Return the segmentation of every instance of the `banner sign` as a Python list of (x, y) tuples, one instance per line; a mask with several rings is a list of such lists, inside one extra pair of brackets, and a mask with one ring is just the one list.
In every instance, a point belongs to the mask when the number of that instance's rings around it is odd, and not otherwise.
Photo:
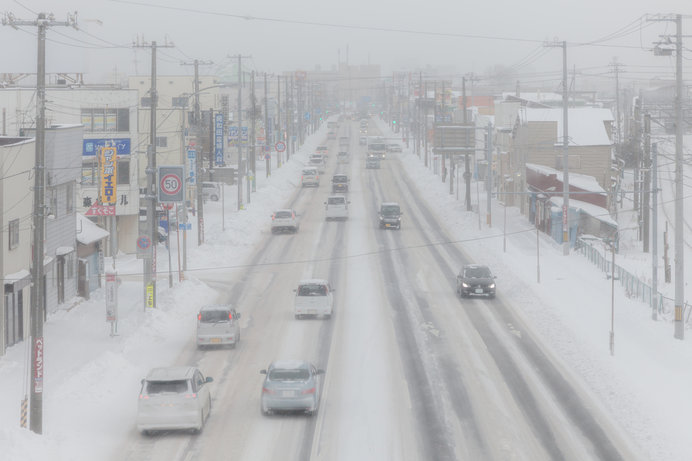
[(188, 149), (187, 153), (188, 163), (188, 172), (189, 170), (188, 178), (188, 182), (191, 186), (196, 184), (196, 149)]
[(95, 156), (98, 154), (100, 147), (114, 147), (117, 151), (117, 155), (130, 155), (131, 151), (131, 140), (128, 138), (112, 138), (110, 139), (83, 139), (83, 156)]
[(107, 322), (117, 322), (118, 318), (117, 299), (117, 282), (116, 273), (108, 272), (105, 276), (105, 293)]
[(100, 202), (104, 205), (116, 205), (117, 201), (117, 189), (116, 182), (117, 174), (117, 162), (116, 147), (101, 147), (100, 166), (100, 184), (101, 188), (100, 193)]
[(223, 129), (224, 125), (224, 117), (223, 113), (216, 113), (215, 116), (215, 133), (214, 137), (215, 141), (215, 162), (216, 166), (222, 166), (224, 163), (224, 133)]

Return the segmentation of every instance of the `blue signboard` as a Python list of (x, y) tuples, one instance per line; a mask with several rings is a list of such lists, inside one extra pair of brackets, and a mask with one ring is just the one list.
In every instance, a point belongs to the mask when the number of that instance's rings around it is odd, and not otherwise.
[(224, 164), (224, 138), (223, 133), (224, 121), (224, 117), (222, 113), (216, 113), (215, 116), (215, 163), (218, 167)]
[(237, 143), (238, 137), (238, 127), (236, 126), (233, 126), (229, 127), (229, 139), (233, 144)]
[(190, 149), (187, 151), (188, 163), (188, 184), (192, 185), (196, 184), (196, 149)]
[(115, 147), (117, 156), (126, 155), (130, 155), (131, 141), (129, 138), (105, 138), (103, 139), (83, 139), (83, 156), (96, 156), (100, 147)]
[(248, 128), (247, 126), (243, 126), (242, 128), (241, 135), (241, 140), (243, 144), (247, 144), (249, 139)]

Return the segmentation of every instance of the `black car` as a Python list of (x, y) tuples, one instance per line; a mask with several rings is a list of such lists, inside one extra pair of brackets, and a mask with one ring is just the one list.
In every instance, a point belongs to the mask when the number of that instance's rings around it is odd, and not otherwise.
[(495, 298), (496, 290), (495, 277), (487, 266), (471, 264), (469, 265), (464, 265), (457, 277), (457, 293), (461, 298), (472, 296), (485, 296), (489, 298)]
[(394, 202), (386, 202), (381, 204), (379, 213), (378, 214), (379, 228), (383, 229), (390, 228), (399, 230), (401, 226), (401, 217), (403, 214), (398, 203)]
[(349, 182), (347, 175), (341, 174), (337, 174), (332, 177), (332, 192), (339, 193), (343, 193), (348, 192), (349, 186), (348, 184)]

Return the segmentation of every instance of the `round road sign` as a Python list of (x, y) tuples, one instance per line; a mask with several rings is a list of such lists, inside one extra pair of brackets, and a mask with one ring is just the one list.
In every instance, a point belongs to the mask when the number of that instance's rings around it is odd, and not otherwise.
[(161, 178), (160, 183), (160, 187), (163, 194), (170, 195), (176, 195), (180, 190), (182, 186), (182, 180), (178, 175), (174, 174), (167, 174)]
[(138, 248), (145, 250), (151, 245), (151, 241), (148, 236), (141, 236), (137, 239), (136, 243)]
[(281, 152), (285, 151), (286, 148), (286, 144), (282, 141), (280, 141), (275, 144), (275, 149), (277, 152)]

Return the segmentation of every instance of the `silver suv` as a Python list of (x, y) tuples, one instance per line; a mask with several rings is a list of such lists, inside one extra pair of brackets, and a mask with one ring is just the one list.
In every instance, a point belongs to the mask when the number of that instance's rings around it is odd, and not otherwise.
[(208, 305), (202, 307), (198, 313), (197, 322), (197, 346), (200, 348), (207, 346), (224, 345), (230, 345), (235, 348), (240, 340), (240, 329), (239, 320), (242, 315), (229, 305)]

